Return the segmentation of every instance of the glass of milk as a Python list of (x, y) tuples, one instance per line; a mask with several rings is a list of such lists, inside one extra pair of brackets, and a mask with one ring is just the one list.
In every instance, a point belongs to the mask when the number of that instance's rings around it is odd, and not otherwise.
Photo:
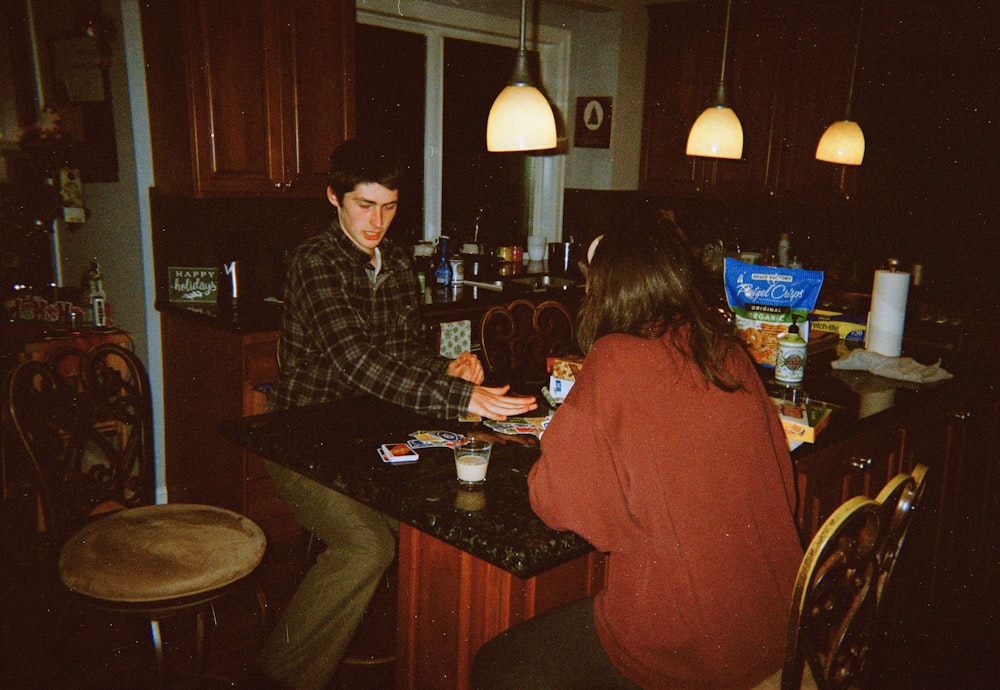
[(468, 487), (479, 487), (485, 482), (488, 465), (492, 448), (492, 442), (475, 439), (462, 439), (455, 442), (454, 450), (457, 478), (461, 485)]

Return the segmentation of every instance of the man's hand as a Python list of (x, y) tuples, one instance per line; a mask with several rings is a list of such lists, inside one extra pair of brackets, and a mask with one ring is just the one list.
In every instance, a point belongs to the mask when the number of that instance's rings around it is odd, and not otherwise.
[(473, 391), (468, 411), (486, 418), (503, 422), (508, 416), (520, 416), (538, 407), (536, 400), (533, 396), (516, 396), (506, 395), (509, 389), (509, 385), (501, 387), (485, 387), (477, 385)]
[(480, 361), (476, 355), (466, 351), (450, 362), (447, 369), (448, 375), (459, 378), (477, 384), (481, 384), (484, 379), (484, 370)]

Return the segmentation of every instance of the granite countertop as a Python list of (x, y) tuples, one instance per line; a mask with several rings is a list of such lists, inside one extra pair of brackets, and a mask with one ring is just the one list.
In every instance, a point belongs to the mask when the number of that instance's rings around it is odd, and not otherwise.
[[(518, 576), (528, 578), (591, 551), (592, 547), (575, 533), (551, 530), (533, 512), (528, 501), (527, 474), (540, 453), (534, 436), (502, 436), (479, 424), (452, 422), (421, 416), (380, 400), (366, 397), (227, 421), (219, 425), (225, 438), (346, 494), (394, 518)], [(449, 430), (464, 434), (493, 435), (495, 442), (485, 488), (477, 492), (461, 489), (457, 482), (452, 451), (448, 448), (421, 449), (417, 463), (393, 465), (383, 463), (376, 452), (381, 443), (407, 441), (409, 433), (421, 430)]]
[[(382, 443), (407, 441), (409, 433), (424, 430), (448, 430), (463, 434), (494, 433), (482, 425), (424, 417), (375, 398), (354, 398), (312, 407), (293, 409), (223, 422), (218, 428), (227, 439), (348, 495), (426, 533), (521, 577), (531, 577), (593, 550), (586, 541), (574, 533), (551, 530), (533, 513), (528, 500), (527, 475), (539, 452), (534, 436), (496, 436), (507, 442), (495, 445), (485, 489), (477, 496), (458, 487), (450, 448), (423, 449), (416, 464), (388, 465), (381, 462), (376, 450)], [(835, 406), (833, 419), (814, 444), (804, 444), (791, 454), (798, 468), (809, 465), (825, 448), (879, 425), (890, 424), (915, 411), (933, 409), (956, 409), (995, 388), (960, 367), (954, 379), (937, 384), (919, 386), (860, 372), (831, 371), (829, 362), (841, 353), (831, 350), (810, 359), (801, 393)], [(759, 370), (770, 393), (780, 395), (785, 388), (774, 382), (771, 369)], [(873, 394), (876, 400), (887, 399), (888, 405), (873, 407), (866, 402)]]

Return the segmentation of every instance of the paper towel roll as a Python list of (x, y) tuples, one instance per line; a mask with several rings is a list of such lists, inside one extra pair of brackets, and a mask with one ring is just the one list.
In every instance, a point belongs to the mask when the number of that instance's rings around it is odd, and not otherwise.
[(859, 407), (858, 418), (863, 419), (890, 408), (895, 404), (896, 388), (889, 388), (884, 390), (872, 392), (862, 392), (859, 396)]
[(886, 356), (895, 357), (901, 355), (901, 350), (910, 277), (908, 273), (879, 270), (875, 272), (865, 344), (866, 349)]

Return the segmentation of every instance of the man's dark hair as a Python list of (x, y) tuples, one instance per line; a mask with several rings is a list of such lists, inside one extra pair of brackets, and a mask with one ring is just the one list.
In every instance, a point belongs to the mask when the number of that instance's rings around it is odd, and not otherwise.
[(343, 202), (344, 196), (361, 184), (376, 183), (392, 190), (398, 190), (405, 171), (402, 161), (381, 142), (363, 139), (350, 139), (339, 146), (331, 154), (329, 164), (328, 183), (339, 202)]

